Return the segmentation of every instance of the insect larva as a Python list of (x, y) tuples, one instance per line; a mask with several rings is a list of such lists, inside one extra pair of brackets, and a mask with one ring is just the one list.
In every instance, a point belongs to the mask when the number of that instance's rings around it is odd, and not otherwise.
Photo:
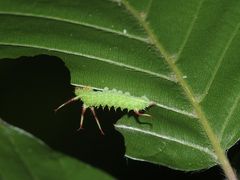
[(144, 110), (148, 107), (149, 107), (156, 104), (155, 103), (144, 96), (143, 97), (139, 97), (131, 96), (128, 92), (124, 93), (122, 91), (118, 91), (115, 89), (110, 90), (107, 88), (105, 88), (101, 91), (94, 91), (93, 89), (89, 88), (79, 88), (75, 90), (76, 97), (73, 98), (69, 100), (55, 109), (55, 111), (72, 102), (77, 100), (81, 100), (83, 102), (83, 106), (80, 123), (80, 126), (78, 130), (82, 129), (83, 125), (84, 115), (86, 111), (86, 109), (90, 109), (95, 119), (99, 129), (102, 134), (104, 134), (98, 119), (95, 112), (94, 107), (96, 108), (103, 107), (108, 107), (109, 109), (112, 107), (116, 109), (119, 108), (122, 110), (126, 109), (129, 111), (134, 111), (135, 114), (139, 116), (150, 116), (149, 114), (145, 114), (140, 112), (140, 110)]

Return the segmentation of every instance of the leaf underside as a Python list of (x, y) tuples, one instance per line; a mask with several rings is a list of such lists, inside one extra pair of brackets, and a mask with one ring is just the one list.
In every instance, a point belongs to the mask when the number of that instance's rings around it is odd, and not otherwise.
[[(124, 134), (127, 150), (127, 156), (137, 159), (165, 165), (176, 169), (187, 170), (193, 170), (211, 167), (218, 163), (211, 144), (199, 122), (189, 101), (185, 96), (182, 87), (178, 84), (172, 71), (162, 56), (149, 41), (147, 34), (139, 23), (123, 4), (117, 1), (84, 0), (71, 2), (64, 0), (56, 2), (41, 0), (29, 2), (25, 0), (18, 1), (6, 0), (0, 2), (0, 58), (15, 58), (23, 55), (28, 56), (43, 54), (55, 55), (62, 58), (71, 73), (71, 82), (75, 85), (85, 85), (100, 88), (108, 87), (130, 92), (134, 96), (146, 96), (157, 103), (157, 106), (151, 108), (148, 113), (152, 115), (152, 119), (140, 118), (144, 122), (150, 122), (151, 126), (139, 124), (129, 117), (122, 118), (115, 127)], [(191, 88), (194, 96), (203, 110), (214, 132), (218, 137), (224, 150), (229, 149), (239, 138), (239, 128), (240, 124), (238, 118), (240, 93), (240, 73), (239, 69), (240, 63), (238, 49), (240, 45), (240, 35), (239, 31), (240, 23), (240, 2), (233, 0), (228, 1), (220, 0), (192, 0), (188, 1), (180, 0), (161, 1), (147, 0), (136, 1), (130, 0), (130, 4), (149, 24), (159, 41), (175, 62), (176, 66), (183, 73), (183, 78)]]

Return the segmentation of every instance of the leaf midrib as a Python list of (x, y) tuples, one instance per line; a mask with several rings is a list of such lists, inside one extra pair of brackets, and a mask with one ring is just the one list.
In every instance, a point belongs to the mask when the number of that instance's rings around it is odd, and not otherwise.
[(193, 93), (191, 88), (184, 79), (181, 71), (174, 62), (176, 61), (175, 57), (170, 54), (166, 50), (150, 27), (149, 23), (144, 20), (138, 13), (137, 10), (132, 7), (126, 0), (122, 0), (122, 2), (126, 9), (127, 10), (135, 17), (137, 21), (141, 24), (148, 35), (153, 45), (155, 45), (155, 46), (159, 53), (161, 55), (165, 58), (164, 59), (169, 66), (169, 67), (175, 75), (176, 78), (180, 86), (185, 93), (186, 97), (193, 107), (201, 124), (203, 125), (204, 129), (206, 128), (210, 129), (212, 137), (216, 135), (212, 132), (210, 125), (209, 127), (208, 121), (201, 107)]
[(123, 0), (121, 1), (125, 7), (127, 11), (129, 11), (132, 16), (136, 18), (136, 19), (143, 27), (146, 33), (149, 37), (149, 39), (156, 48), (158, 50), (159, 54), (163, 56), (165, 61), (169, 66), (169, 67), (175, 75), (178, 82), (180, 86), (184, 92), (186, 97), (189, 101), (195, 111), (198, 118), (199, 122), (203, 128), (208, 138), (209, 142), (210, 142), (217, 157), (218, 162), (222, 167), (227, 177), (227, 178), (232, 179), (238, 179), (237, 178), (226, 156), (224, 151), (221, 146), (220, 142), (213, 130), (206, 115), (202, 109), (202, 108), (194, 94), (191, 88), (183, 77), (183, 73), (181, 71), (174, 62), (174, 60), (176, 60), (174, 56), (171, 56), (164, 47), (159, 40), (156, 35), (151, 28), (149, 23), (144, 20), (139, 14), (137, 10), (132, 7), (127, 0)]

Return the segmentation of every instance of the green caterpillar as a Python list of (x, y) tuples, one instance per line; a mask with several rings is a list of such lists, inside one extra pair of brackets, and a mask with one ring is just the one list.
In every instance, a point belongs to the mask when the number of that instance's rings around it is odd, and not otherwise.
[(86, 109), (90, 108), (96, 121), (96, 122), (101, 133), (104, 134), (98, 119), (95, 112), (94, 107), (98, 108), (101, 107), (108, 107), (109, 109), (112, 107), (116, 109), (119, 108), (122, 110), (126, 109), (129, 111), (134, 111), (135, 114), (139, 116), (151, 116), (148, 114), (144, 114), (139, 111), (144, 110), (148, 107), (155, 105), (155, 102), (148, 100), (145, 96), (143, 97), (138, 97), (132, 96), (128, 93), (123, 93), (122, 91), (118, 91), (115, 89), (110, 90), (107, 88), (105, 88), (101, 91), (95, 91), (91, 88), (86, 87), (88, 88), (79, 88), (75, 90), (76, 97), (73, 98), (69, 100), (54, 110), (57, 111), (64, 106), (72, 102), (77, 100), (81, 100), (83, 103), (83, 108), (81, 116), (80, 124), (80, 128), (78, 130), (82, 129), (84, 116)]

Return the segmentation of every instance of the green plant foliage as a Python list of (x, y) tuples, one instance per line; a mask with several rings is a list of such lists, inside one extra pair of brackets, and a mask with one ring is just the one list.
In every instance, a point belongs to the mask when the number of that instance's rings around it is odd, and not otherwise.
[(2, 180), (35, 179), (43, 179), (50, 180), (54, 179), (65, 180), (71, 179), (75, 180), (80, 179), (113, 179), (108, 175), (90, 166), (83, 163), (77, 161), (65, 155), (56, 152), (47, 147), (43, 142), (22, 130), (7, 124), (0, 120), (0, 136), (1, 140), (0, 147), (0, 177)]
[[(64, 0), (52, 1), (40, 0), (36, 1), (18, 0), (5, 0), (0, 2), (0, 58), (14, 58), (22, 55), (29, 56), (43, 53), (57, 56), (63, 59), (71, 73), (72, 83), (76, 85), (85, 85), (100, 88), (108, 87), (130, 92), (134, 96), (146, 96), (158, 104), (149, 110), (152, 119), (140, 117), (140, 121), (149, 122), (152, 126), (139, 124), (127, 116), (117, 122), (116, 128), (124, 134), (128, 156), (133, 158), (165, 165), (176, 169), (187, 170), (193, 170), (211, 167), (218, 163), (212, 145), (205, 133), (205, 129), (201, 124), (195, 108), (192, 103), (201, 108), (201, 113), (207, 118), (207, 122), (219, 140), (223, 149), (228, 150), (240, 137), (239, 109), (240, 75), (239, 33), (240, 21), (240, 1), (232, 0), (188, 0), (154, 0), (129, 1), (130, 9), (120, 1), (110, 1), (88, 0), (70, 1)], [(183, 76), (176, 75), (166, 60), (166, 56)], [(192, 99), (186, 96), (186, 87), (179, 79), (190, 87)], [(149, 33), (141, 22), (148, 26)], [(160, 48), (156, 48), (156, 41)], [(152, 32), (153, 36), (149, 36)]]

